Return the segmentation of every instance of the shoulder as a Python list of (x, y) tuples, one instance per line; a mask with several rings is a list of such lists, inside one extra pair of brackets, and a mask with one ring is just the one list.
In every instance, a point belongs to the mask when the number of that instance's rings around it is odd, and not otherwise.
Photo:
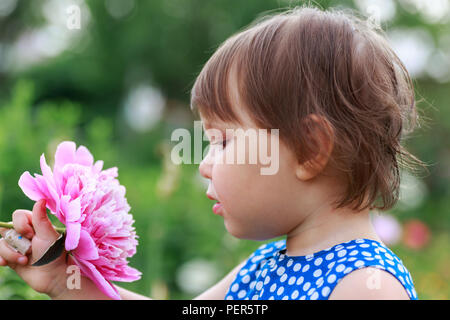
[(332, 293), (330, 294), (329, 299), (333, 300), (344, 300), (348, 299), (359, 300), (409, 300), (410, 298), (402, 284), (390, 273), (378, 268), (372, 267), (368, 267), (366, 268), (358, 269), (345, 276), (336, 286)]

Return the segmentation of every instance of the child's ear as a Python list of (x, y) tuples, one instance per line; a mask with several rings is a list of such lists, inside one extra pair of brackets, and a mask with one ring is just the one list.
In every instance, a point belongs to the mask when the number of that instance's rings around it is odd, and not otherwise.
[(296, 175), (299, 180), (306, 181), (312, 179), (324, 170), (330, 158), (334, 144), (334, 131), (328, 120), (321, 116), (315, 114), (311, 114), (304, 120), (308, 122), (307, 128), (308, 128), (307, 132), (308, 138), (312, 140), (317, 147), (317, 151), (305, 162), (297, 165), (296, 170)]

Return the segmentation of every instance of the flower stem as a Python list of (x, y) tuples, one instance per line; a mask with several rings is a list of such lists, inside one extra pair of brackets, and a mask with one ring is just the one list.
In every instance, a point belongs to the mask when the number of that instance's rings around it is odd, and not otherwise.
[[(14, 227), (12, 222), (1, 222), (0, 220), (0, 227), (3, 228), (13, 229)], [(66, 228), (62, 227), (57, 227), (53, 226), (56, 231), (61, 234), (65, 232)]]

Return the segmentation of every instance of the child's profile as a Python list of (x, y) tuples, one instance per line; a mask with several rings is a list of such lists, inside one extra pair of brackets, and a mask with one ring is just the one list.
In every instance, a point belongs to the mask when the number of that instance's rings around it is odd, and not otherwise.
[[(372, 227), (370, 216), (372, 210), (387, 211), (397, 203), (400, 184), (400, 170), (423, 164), (402, 146), (402, 139), (418, 124), (413, 85), (406, 69), (377, 28), (367, 21), (344, 11), (324, 11), (306, 6), (265, 17), (227, 39), (208, 60), (196, 79), (191, 92), (191, 106), (199, 115), (206, 130), (215, 129), (216, 134), (209, 136), (211, 148), (199, 166), (200, 174), (210, 182), (205, 196), (215, 201), (212, 210), (224, 223), (226, 230), (236, 238), (266, 241), (259, 248), (215, 285), (200, 295), (196, 299), (257, 299), (272, 300), (363, 299), (417, 299), (412, 277), (400, 259), (384, 245)], [(12, 264), (19, 275), (32, 287), (56, 299), (105, 298), (86, 278), (80, 291), (68, 291), (60, 280), (64, 278), (66, 263), (60, 259), (41, 269), (31, 269), (21, 255), (2, 244), (0, 248), (0, 265)], [(266, 163), (229, 163), (227, 156), (238, 150), (248, 156), (252, 151), (250, 145), (239, 146), (246, 141), (228, 133), (249, 130), (277, 130), (277, 154), (276, 173), (260, 174)], [(32, 211), (18, 210), (13, 220), (19, 233), (35, 223), (42, 224), (36, 228), (35, 237), (52, 239), (51, 224), (43, 218), (42, 206), (37, 203)], [(117, 286), (121, 299), (140, 299), (147, 298)], [(286, 240), (268, 241), (284, 235)], [(274, 140), (267, 139), (268, 149)], [(49, 273), (62, 275), (49, 277)], [(43, 219), (31, 219), (33, 215)]]

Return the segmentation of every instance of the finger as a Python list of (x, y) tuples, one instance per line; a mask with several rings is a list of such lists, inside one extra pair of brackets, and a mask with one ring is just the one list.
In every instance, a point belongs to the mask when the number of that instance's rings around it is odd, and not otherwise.
[(60, 236), (54, 228), (49, 219), (45, 207), (45, 200), (41, 200), (36, 202), (33, 208), (32, 217), (32, 222), (35, 233), (38, 237), (44, 240), (48, 240), (53, 241), (55, 240)]
[(0, 239), (0, 255), (8, 264), (12, 263), (14, 264), (16, 263), (24, 265), (28, 263), (28, 258), (13, 250), (7, 243), (4, 239)]
[(12, 214), (14, 228), (17, 232), (21, 234), (27, 238), (30, 239), (33, 237), (34, 233), (32, 226), (32, 214), (30, 211), (24, 210), (17, 210)]
[(1, 257), (0, 258), (0, 266), (7, 266), (7, 261)]
[(6, 232), (10, 229), (7, 228), (0, 228), (0, 235), (3, 237), (5, 237)]

